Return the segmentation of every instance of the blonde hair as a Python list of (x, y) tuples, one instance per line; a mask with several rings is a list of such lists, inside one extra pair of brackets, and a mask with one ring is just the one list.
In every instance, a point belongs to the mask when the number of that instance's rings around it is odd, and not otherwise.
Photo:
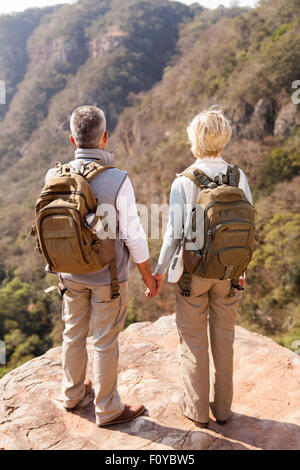
[(209, 109), (203, 111), (195, 117), (187, 129), (190, 145), (191, 143), (191, 149), (195, 157), (195, 158), (214, 157), (219, 157), (232, 136), (232, 127), (222, 111), (218, 107), (214, 106)]

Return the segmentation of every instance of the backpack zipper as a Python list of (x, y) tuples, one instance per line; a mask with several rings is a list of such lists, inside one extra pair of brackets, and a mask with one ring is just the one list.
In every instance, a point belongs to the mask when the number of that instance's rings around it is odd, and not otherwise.
[(92, 212), (93, 212), (88, 206), (86, 197), (84, 193), (77, 191), (63, 191), (59, 192), (52, 191), (48, 192), (42, 192), (40, 196), (41, 198), (45, 197), (49, 195), (70, 195), (72, 194), (81, 196), (84, 199), (86, 207), (89, 213)]
[(220, 205), (237, 204), (247, 204), (253, 207), (253, 205), (248, 201), (244, 200), (241, 200), (237, 201), (231, 201), (227, 202), (221, 201), (216, 201), (212, 202), (207, 205), (205, 210), (204, 213), (204, 218), (208, 217), (207, 216), (207, 213), (209, 209), (215, 205)]
[[(255, 224), (249, 221), (246, 221), (242, 219), (230, 219), (232, 220), (225, 221), (219, 224), (212, 229), (212, 233), (214, 237), (215, 236), (217, 232), (223, 225), (230, 224), (234, 223), (247, 224), (254, 228), (255, 228)], [(237, 231), (249, 231), (249, 229), (241, 229)], [(232, 230), (229, 231), (232, 232)]]
[[(246, 221), (240, 219), (236, 219), (234, 220), (229, 220), (225, 222), (223, 222), (215, 227), (215, 229), (208, 229), (207, 234), (208, 232), (207, 242), (203, 250), (203, 259), (205, 262), (207, 255), (208, 251), (210, 247), (212, 240), (216, 235), (217, 231), (219, 230), (222, 225), (225, 225), (229, 223), (241, 223), (248, 224), (253, 227), (255, 226), (252, 222)], [(237, 230), (240, 232), (249, 232), (249, 229), (240, 229), (242, 230)]]

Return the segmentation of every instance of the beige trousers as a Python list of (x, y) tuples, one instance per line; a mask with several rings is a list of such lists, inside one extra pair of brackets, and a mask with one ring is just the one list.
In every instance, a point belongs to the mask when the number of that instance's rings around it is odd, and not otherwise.
[[(176, 321), (179, 333), (180, 343), (181, 363), (184, 383), (185, 415), (193, 420), (204, 423), (209, 421), (209, 399), (213, 402), (214, 415), (219, 421), (228, 419), (232, 402), (233, 390), (233, 353), (234, 331), (240, 294), (236, 290), (235, 297), (228, 297), (230, 289), (230, 281), (213, 280), (192, 276), (191, 291), (191, 297), (182, 297), (179, 285), (177, 285), (176, 302)], [(213, 360), (209, 361), (208, 322), (209, 326), (210, 345)]]
[(120, 283), (120, 298), (111, 300), (111, 286), (93, 286), (65, 280), (64, 284), (67, 290), (64, 296), (62, 317), (65, 323), (65, 329), (63, 335), (63, 387), (64, 405), (71, 408), (84, 398), (84, 382), (86, 377), (87, 359), (86, 341), (89, 330), (90, 320), (91, 318), (94, 341), (94, 360), (93, 364), (96, 418), (97, 424), (103, 424), (120, 415), (124, 411), (124, 406), (117, 391), (118, 365), (119, 352), (118, 343), (118, 335), (124, 324), (127, 308), (127, 300), (128, 282)]

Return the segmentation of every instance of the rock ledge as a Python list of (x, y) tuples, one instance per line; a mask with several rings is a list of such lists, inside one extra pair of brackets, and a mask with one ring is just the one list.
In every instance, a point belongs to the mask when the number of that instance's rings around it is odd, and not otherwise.
[[(61, 371), (61, 348), (51, 349), (43, 356), (29, 362), (8, 374), (0, 382), (0, 449), (14, 449), (60, 449), (152, 450), (163, 449), (177, 450), (236, 449), (300, 449), (300, 357), (267, 338), (250, 332), (240, 327), (236, 327), (235, 360), (235, 391), (232, 417), (226, 426), (219, 426), (212, 419), (209, 430), (203, 430), (182, 416), (179, 406), (179, 399), (183, 387), (177, 357), (178, 340), (174, 315), (160, 318), (156, 323), (140, 323), (132, 325), (120, 335), (120, 366), (119, 387), (123, 400), (130, 402), (142, 401), (148, 407), (148, 415), (140, 417), (131, 423), (104, 429), (96, 427), (92, 392), (74, 414), (68, 414), (63, 409), (60, 389)], [(88, 375), (92, 378), (92, 340), (88, 339), (89, 359)]]

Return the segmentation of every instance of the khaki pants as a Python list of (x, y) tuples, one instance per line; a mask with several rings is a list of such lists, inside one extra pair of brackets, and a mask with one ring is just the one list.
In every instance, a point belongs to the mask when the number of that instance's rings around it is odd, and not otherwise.
[(103, 424), (120, 415), (125, 410), (117, 391), (118, 363), (119, 354), (118, 341), (118, 335), (124, 324), (127, 307), (127, 298), (128, 282), (120, 283), (120, 298), (111, 300), (111, 286), (91, 286), (71, 281), (65, 280), (64, 284), (68, 291), (64, 294), (63, 309), (63, 319), (65, 323), (65, 329), (63, 335), (63, 385), (64, 405), (71, 408), (84, 398), (84, 382), (86, 377), (87, 359), (86, 340), (89, 330), (90, 320), (91, 318), (94, 340), (94, 379), (93, 383), (95, 394), (96, 424)]
[[(193, 420), (204, 423), (209, 421), (209, 398), (213, 403), (215, 416), (219, 421), (228, 419), (232, 402), (233, 390), (233, 353), (234, 331), (240, 294), (236, 291), (235, 297), (228, 297), (230, 289), (230, 281), (213, 280), (192, 276), (191, 297), (182, 297), (179, 285), (177, 285), (176, 304), (176, 321), (179, 333), (180, 341), (181, 363), (184, 383), (185, 415)], [(210, 344), (213, 359), (210, 371), (209, 358), (209, 347), (207, 325), (209, 319)], [(212, 379), (210, 385), (210, 374)]]

